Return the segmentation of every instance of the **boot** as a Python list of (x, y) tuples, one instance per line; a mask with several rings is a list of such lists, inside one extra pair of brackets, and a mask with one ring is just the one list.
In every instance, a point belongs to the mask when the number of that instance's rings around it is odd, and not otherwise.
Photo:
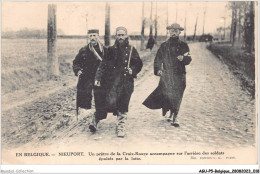
[(174, 114), (173, 120), (171, 124), (171, 125), (175, 127), (179, 127), (180, 126), (177, 118), (177, 113), (175, 116)]
[(96, 113), (93, 113), (95, 114), (91, 116), (92, 118), (89, 123), (89, 126), (90, 132), (95, 133), (97, 129), (97, 125), (99, 121), (96, 119)]
[(126, 113), (122, 113), (120, 111), (117, 117), (117, 135), (118, 137), (122, 137), (122, 138), (126, 135), (125, 128), (125, 123), (127, 118), (127, 114)]

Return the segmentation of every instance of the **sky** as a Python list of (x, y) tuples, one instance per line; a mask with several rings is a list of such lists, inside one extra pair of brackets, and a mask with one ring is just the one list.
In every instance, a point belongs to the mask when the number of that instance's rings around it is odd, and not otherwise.
[[(15, 31), (24, 28), (47, 29), (48, 4), (57, 4), (57, 29), (61, 29), (67, 35), (84, 35), (87, 33), (87, 29), (100, 29), (100, 35), (104, 35), (105, 21), (105, 10), (106, 2), (99, 1), (95, 2), (38, 2), (34, 1), (28, 2), (4, 2), (2, 4), (2, 31), (13, 30)], [(153, 1), (153, 21), (155, 18), (156, 6), (157, 4), (158, 28), (158, 35), (166, 35), (167, 17), (167, 5), (168, 7), (168, 23), (169, 25), (175, 22), (179, 23), (180, 25), (184, 27), (185, 12), (186, 14), (186, 31), (187, 35), (193, 35), (197, 15), (198, 15), (197, 34), (202, 34), (203, 22), (203, 14), (206, 8), (206, 11), (204, 33), (215, 33), (217, 27), (225, 26), (222, 17), (227, 16), (226, 25), (227, 27), (231, 20), (230, 21), (231, 11), (225, 8), (227, 2), (193, 2), (157, 1), (159, 2)], [(115, 28), (119, 26), (125, 26), (128, 30), (128, 34), (139, 34), (141, 30), (142, 16), (142, 2), (120, 2), (110, 2), (111, 24), (111, 34), (115, 34)], [(151, 2), (146, 1), (144, 4), (145, 8), (144, 17), (150, 19)], [(149, 28), (148, 25), (145, 29), (145, 34), (149, 35)], [(176, 13), (177, 15), (177, 22), (176, 19)]]

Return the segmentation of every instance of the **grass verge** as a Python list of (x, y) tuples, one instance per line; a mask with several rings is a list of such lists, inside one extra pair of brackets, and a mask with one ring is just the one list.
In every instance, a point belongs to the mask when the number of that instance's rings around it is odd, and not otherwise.
[(253, 98), (255, 98), (255, 54), (253, 54), (245, 53), (240, 47), (236, 46), (232, 47), (231, 44), (215, 44), (213, 43), (206, 47), (214, 54), (223, 62), (228, 65), (229, 68), (233, 73), (241, 82), (241, 87), (248, 90)]

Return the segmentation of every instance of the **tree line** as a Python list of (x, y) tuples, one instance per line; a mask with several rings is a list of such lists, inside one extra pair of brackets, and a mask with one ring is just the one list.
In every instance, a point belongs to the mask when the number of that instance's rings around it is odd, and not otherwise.
[[(47, 30), (45, 29), (35, 29), (27, 28), (23, 28), (23, 29), (16, 31), (11, 30), (3, 31), (2, 34), (2, 38), (47, 38)], [(62, 35), (65, 33), (60, 29), (58, 29), (58, 35)]]
[(254, 23), (255, 17), (255, 2), (253, 1), (232, 1), (230, 2), (229, 2), (227, 7), (231, 10), (232, 14), (231, 15), (231, 23), (229, 27), (225, 27), (225, 21), (226, 17), (222, 17), (224, 18), (224, 27), (221, 27), (216, 30), (220, 33), (223, 31), (222, 39), (225, 39), (226, 30), (230, 30), (230, 34), (229, 39), (233, 47), (236, 44), (240, 44), (245, 51), (250, 53), (254, 51), (255, 47), (254, 40), (255, 42), (255, 30), (254, 32), (255, 26), (255, 21)]

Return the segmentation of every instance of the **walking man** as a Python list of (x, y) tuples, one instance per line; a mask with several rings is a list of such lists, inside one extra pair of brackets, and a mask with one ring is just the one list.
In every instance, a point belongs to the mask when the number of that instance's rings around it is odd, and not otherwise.
[(153, 48), (155, 43), (155, 38), (154, 40), (153, 36), (149, 36), (149, 38), (147, 44), (146, 49), (150, 49), (151, 52)]
[(184, 30), (180, 25), (175, 23), (167, 27), (171, 36), (166, 42), (162, 43), (158, 51), (154, 61), (154, 74), (160, 77), (160, 81), (158, 86), (148, 97), (143, 103), (147, 107), (151, 109), (158, 109), (162, 108), (163, 117), (170, 109), (170, 113), (169, 120), (173, 118), (171, 125), (179, 128), (179, 123), (177, 119), (180, 106), (185, 88), (186, 88), (186, 73), (185, 66), (189, 64), (192, 60), (189, 52), (189, 48), (187, 44), (179, 39), (180, 31)]
[(95, 85), (101, 87), (102, 87), (102, 83), (101, 79), (105, 74), (109, 79), (110, 84), (107, 87), (107, 91), (108, 91), (106, 99), (107, 105), (107, 112), (113, 112), (117, 117), (117, 137), (124, 137), (126, 133), (125, 130), (125, 126), (130, 99), (134, 89), (134, 78), (136, 78), (137, 74), (141, 71), (143, 64), (136, 49), (133, 46), (129, 45), (127, 30), (125, 27), (117, 27), (116, 30), (116, 40), (114, 45), (108, 48), (108, 52), (105, 56), (104, 60), (100, 65), (97, 72), (95, 79)]
[[(77, 113), (86, 117), (90, 115), (91, 104), (92, 98), (92, 93), (94, 85), (94, 81), (95, 75), (99, 65), (103, 58), (106, 51), (106, 49), (99, 41), (99, 30), (95, 29), (88, 31), (88, 36), (90, 40), (89, 44), (79, 50), (79, 52), (75, 58), (73, 62), (73, 70), (76, 76), (78, 76), (76, 107), (77, 107)], [(94, 97), (96, 110), (95, 115), (91, 117), (89, 127), (91, 132), (95, 132), (98, 121), (104, 118), (106, 118), (106, 114), (104, 106), (105, 103), (103, 99), (104, 95), (102, 93), (102, 89), (97, 89), (99, 90), (94, 90)]]

